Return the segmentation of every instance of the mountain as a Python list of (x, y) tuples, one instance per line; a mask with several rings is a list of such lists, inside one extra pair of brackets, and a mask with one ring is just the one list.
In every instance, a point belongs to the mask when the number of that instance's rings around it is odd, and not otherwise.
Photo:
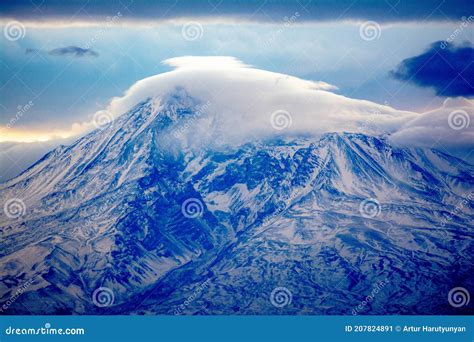
[(292, 136), (268, 137), (231, 145), (211, 134), (207, 145), (196, 147), (189, 138), (204, 103), (179, 87), (164, 97), (149, 97), (106, 126), (92, 132), (70, 145), (56, 148), (16, 178), (0, 185), (0, 202), (5, 204), (0, 216), (1, 247), (0, 254), (0, 303), (10, 302), (4, 314), (434, 314), (472, 312), (472, 304), (460, 309), (448, 304), (448, 292), (455, 287), (473, 288), (472, 267), (474, 259), (473, 202), (474, 166), (435, 149), (394, 147), (386, 135), (373, 136), (356, 133), (327, 133), (316, 136)]

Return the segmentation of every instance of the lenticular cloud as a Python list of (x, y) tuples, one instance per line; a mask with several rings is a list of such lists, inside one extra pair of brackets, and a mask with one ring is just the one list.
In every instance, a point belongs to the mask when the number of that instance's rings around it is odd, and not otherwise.
[[(473, 106), (472, 101), (454, 101), (454, 105), (442, 107), (436, 111), (422, 114), (400, 110), (368, 101), (348, 98), (334, 93), (337, 87), (320, 81), (305, 80), (288, 75), (261, 70), (232, 57), (220, 56), (205, 57), (187, 56), (164, 60), (164, 64), (171, 66), (174, 70), (138, 81), (121, 97), (113, 98), (108, 109), (115, 117), (121, 115), (141, 101), (154, 97), (158, 106), (162, 99), (180, 88), (199, 103), (206, 104), (198, 120), (193, 123), (193, 139), (198, 143), (199, 137), (209, 136), (209, 131), (222, 132), (221, 140), (231, 144), (238, 144), (254, 139), (286, 135), (318, 135), (329, 132), (355, 132), (378, 135), (382, 134), (396, 137), (396, 143), (425, 146), (432, 144), (433, 135), (439, 137), (437, 144), (446, 147), (472, 144), (472, 127), (468, 125), (462, 128), (462, 132), (451, 128), (449, 116), (457, 107), (467, 114), (467, 121), (472, 116)], [(280, 128), (275, 118), (286, 120)], [(275, 113), (284, 113), (284, 118)], [(437, 124), (432, 126), (432, 118)]]

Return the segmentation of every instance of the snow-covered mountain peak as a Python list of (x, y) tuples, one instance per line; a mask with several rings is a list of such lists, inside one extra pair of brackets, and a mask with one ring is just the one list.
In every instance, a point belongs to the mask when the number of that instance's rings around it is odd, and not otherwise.
[[(358, 118), (382, 115), (388, 128), (408, 114), (365, 101), (348, 99), (275, 74), (234, 66), (229, 74), (185, 67), (134, 86), (116, 105), (134, 100), (133, 105), (113, 122), (51, 152), (18, 177), (0, 185), (0, 201), (7, 209), (0, 211), (1, 248), (0, 253), (0, 300), (6, 300), (24, 282), (34, 278), (34, 284), (10, 307), (13, 313), (33, 313), (170, 313), (204, 281), (210, 284), (202, 296), (185, 308), (186, 313), (223, 314), (240, 313), (349, 314), (375, 282), (388, 280), (404, 286), (391, 286), (384, 305), (366, 309), (371, 313), (410, 313), (451, 312), (449, 307), (439, 307), (449, 289), (467, 281), (473, 258), (472, 224), (474, 217), (473, 198), (474, 166), (435, 149), (393, 146), (387, 137), (372, 136), (349, 129), (327, 130), (340, 119), (351, 127), (350, 115)], [(280, 285), (292, 290), (294, 305), (279, 311), (267, 300), (272, 290)], [(98, 288), (108, 288), (116, 299), (110, 308), (97, 307), (91, 299)], [(272, 111), (285, 110), (292, 119), (287, 131), (272, 126)], [(15, 200), (14, 211), (7, 208)]]

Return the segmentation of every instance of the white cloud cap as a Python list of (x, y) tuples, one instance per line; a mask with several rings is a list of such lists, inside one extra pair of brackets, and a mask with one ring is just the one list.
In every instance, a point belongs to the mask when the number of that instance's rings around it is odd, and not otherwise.
[[(222, 137), (229, 143), (241, 143), (254, 138), (263, 138), (274, 135), (311, 134), (317, 135), (327, 132), (364, 132), (368, 133), (381, 132), (393, 133), (406, 122), (416, 117), (416, 113), (396, 110), (388, 106), (378, 104), (368, 101), (351, 99), (328, 91), (337, 88), (324, 82), (309, 81), (287, 75), (260, 70), (247, 65), (232, 57), (201, 57), (186, 56), (166, 60), (162, 63), (175, 67), (175, 70), (147, 78), (137, 82), (121, 97), (117, 97), (112, 100), (108, 109), (113, 115), (117, 116), (125, 112), (141, 101), (147, 98), (162, 98), (179, 87), (184, 88), (189, 95), (204, 103), (209, 103), (201, 122), (193, 128), (193, 136), (197, 137), (196, 130), (202, 128), (202, 137), (211, 130), (223, 132)], [(291, 126), (283, 130), (275, 129), (271, 123), (272, 114), (277, 111), (287, 112), (291, 117)]]

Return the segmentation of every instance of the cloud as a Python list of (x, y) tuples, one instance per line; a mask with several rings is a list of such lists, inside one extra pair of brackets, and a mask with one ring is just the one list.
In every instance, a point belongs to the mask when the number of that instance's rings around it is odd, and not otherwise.
[[(463, 98), (447, 99), (442, 108), (426, 113), (418, 113), (399, 110), (391, 107), (363, 100), (352, 99), (328, 91), (336, 87), (326, 83), (305, 80), (292, 76), (255, 69), (231, 57), (199, 57), (187, 56), (165, 60), (163, 63), (176, 67), (175, 70), (147, 78), (137, 82), (121, 97), (113, 98), (107, 109), (110, 114), (116, 117), (129, 110), (138, 103), (148, 98), (155, 99), (156, 109), (162, 105), (162, 99), (177, 92), (191, 96), (199, 103), (204, 104), (201, 115), (192, 122), (192, 129), (185, 130), (185, 139), (194, 146), (204, 145), (211, 146), (216, 140), (221, 144), (240, 144), (250, 140), (290, 136), (316, 136), (329, 132), (355, 132), (377, 135), (384, 134), (396, 144), (408, 146), (438, 147), (463, 157), (468, 149), (474, 148), (474, 125), (469, 123), (474, 120), (474, 102)], [(291, 125), (282, 130), (275, 129), (271, 119), (276, 113), (280, 113), (281, 119), (289, 121)], [(464, 154), (456, 153), (462, 150)]]
[[(122, 96), (113, 98), (103, 113), (108, 117), (118, 117), (146, 99), (153, 99), (154, 108), (152, 115), (158, 110), (162, 111), (163, 100), (173, 95), (188, 95), (195, 99), (201, 113), (180, 129), (180, 139), (184, 139), (192, 146), (211, 146), (215, 144), (239, 144), (254, 139), (294, 136), (316, 136), (328, 132), (357, 132), (377, 135), (386, 134), (394, 144), (412, 147), (420, 146), (441, 148), (450, 153), (469, 160), (468, 152), (474, 148), (474, 101), (461, 98), (447, 98), (441, 108), (425, 113), (403, 111), (368, 101), (352, 99), (330, 92), (335, 87), (326, 83), (306, 80), (284, 74), (270, 72), (253, 68), (232, 57), (199, 57), (187, 56), (164, 60), (164, 64), (174, 66), (175, 70), (146, 78), (135, 83)], [(102, 112), (96, 112), (90, 121), (73, 124), (69, 130), (52, 132), (34, 132), (0, 128), (0, 142), (2, 137), (7, 141), (35, 141), (39, 138), (46, 140), (68, 137), (72, 139), (97, 127), (94, 120)], [(280, 131), (274, 127), (285, 121), (292, 123)], [(36, 144), (21, 144), (19, 149), (33, 148)], [(282, 121), (272, 122), (272, 118), (278, 116)], [(167, 132), (170, 139), (176, 136), (171, 132)], [(150, 119), (144, 125), (154, 121)]]
[(91, 49), (86, 49), (75, 46), (69, 46), (67, 47), (57, 48), (49, 51), (48, 53), (51, 55), (56, 56), (64, 56), (83, 57), (96, 57), (100, 55), (95, 51)]
[(183, 0), (163, 0), (154, 2), (141, 0), (119, 2), (110, 0), (88, 2), (80, 1), (61, 1), (45, 0), (38, 4), (28, 0), (0, 2), (0, 12), (2, 17), (13, 18), (20, 20), (37, 20), (37, 12), (41, 11), (41, 21), (53, 20), (71, 21), (71, 17), (76, 21), (89, 21), (104, 22), (105, 16), (112, 16), (119, 11), (125, 13), (129, 20), (166, 20), (180, 18), (228, 17), (240, 20), (267, 21), (280, 20), (284, 17), (300, 12), (302, 21), (342, 20), (375, 20), (383, 22), (387, 22), (427, 20), (458, 20), (472, 8), (471, 0), (459, 0), (441, 1), (437, 0), (407, 1), (340, 0), (336, 1), (325, 0), (317, 1), (238, 1), (224, 0), (217, 3), (205, 1)]
[(463, 98), (447, 98), (442, 107), (425, 113), (419, 114), (413, 119), (407, 122), (391, 135), (392, 141), (398, 144), (408, 146), (418, 146), (439, 148), (443, 148), (454, 154), (460, 155), (456, 152), (460, 152), (465, 155), (474, 148), (474, 101)]
[(420, 55), (408, 58), (402, 61), (398, 67), (390, 73), (394, 78), (412, 83), (422, 87), (429, 87), (434, 89), (437, 95), (442, 96), (474, 96), (474, 58), (474, 49), (471, 45), (456, 46), (447, 42), (439, 41), (433, 43), (425, 52)]
[[(317, 135), (328, 132), (355, 132), (364, 131), (393, 132), (406, 122), (415, 117), (416, 113), (397, 110), (393, 108), (368, 101), (351, 99), (331, 92), (336, 87), (327, 83), (300, 79), (289, 75), (271, 72), (250, 67), (231, 57), (203, 57), (187, 56), (165, 60), (163, 63), (176, 67), (175, 70), (140, 80), (129, 88), (123, 96), (113, 98), (107, 110), (114, 118), (126, 112), (145, 99), (153, 98), (158, 109), (164, 99), (173, 96), (177, 89), (184, 89), (184, 93), (195, 99), (197, 103), (206, 104), (200, 119), (195, 120), (187, 138), (195, 145), (202, 144), (206, 145), (218, 140), (228, 144), (238, 144), (254, 139), (262, 139), (281, 136)], [(291, 127), (283, 130), (275, 129), (271, 122), (277, 113), (287, 113), (291, 118)]]
[[(84, 57), (98, 57), (99, 53), (91, 49), (86, 48), (82, 48), (75, 46), (66, 46), (68, 47), (56, 48), (45, 52), (52, 56), (61, 56)], [(25, 50), (25, 54), (38, 54), (44, 52), (41, 50), (32, 48), (28, 48)]]

